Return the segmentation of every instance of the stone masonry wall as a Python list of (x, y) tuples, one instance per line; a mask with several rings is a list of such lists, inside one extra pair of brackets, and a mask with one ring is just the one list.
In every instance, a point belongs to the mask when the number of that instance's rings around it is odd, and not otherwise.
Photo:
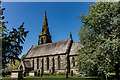
[(37, 71), (37, 58), (34, 58), (34, 70)]
[[(48, 55), (49, 61), (49, 68), (47, 71), (47, 57), (46, 57), (34, 58), (34, 69), (36, 72), (39, 68), (40, 70), (42, 66), (42, 58), (43, 58), (44, 64), (43, 63), (44, 67), (44, 72), (46, 71), (50, 72), (48, 71), (52, 70), (53, 64), (53, 57), (54, 57), (54, 67), (55, 71), (59, 71), (58, 72), (61, 70), (66, 70), (67, 62), (67, 56), (65, 55), (59, 55), (60, 57), (60, 69), (58, 69), (58, 55), (54, 56), (49, 56)], [(30, 61), (31, 64), (31, 67), (33, 67), (33, 58), (32, 58), (28, 60)], [(39, 61), (39, 66), (37, 70), (37, 67), (37, 61)], [(40, 60), (37, 60), (38, 59)]]
[(44, 63), (44, 70), (48, 70), (47, 69), (46, 65), (47, 66), (46, 60), (47, 62), (46, 58), (48, 57), (44, 57), (44, 61), (43, 59)]
[(66, 70), (67, 64), (67, 56), (65, 55), (61, 55), (61, 68)]
[[(72, 56), (70, 56), (70, 70), (73, 70), (73, 73), (76, 74), (76, 69), (77, 61), (76, 63), (77, 56)], [(74, 57), (75, 61), (75, 66), (73, 66), (73, 59), (72, 58)]]
[(53, 64), (53, 59), (52, 61), (53, 57), (51, 55), (49, 58), (49, 69), (52, 70)]
[(43, 68), (42, 67), (42, 58), (39, 58), (39, 69)]
[(28, 60), (30, 61), (31, 67), (33, 67), (33, 59)]
[[(76, 60), (77, 56), (73, 56), (71, 56), (70, 59), (70, 65), (71, 63), (70, 68), (73, 69), (75, 68), (77, 64)], [(75, 66), (73, 66), (73, 59), (72, 58), (74, 57), (75, 61)]]

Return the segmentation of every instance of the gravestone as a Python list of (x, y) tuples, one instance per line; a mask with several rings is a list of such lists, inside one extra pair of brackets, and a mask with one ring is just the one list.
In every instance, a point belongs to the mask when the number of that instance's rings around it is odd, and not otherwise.
[(40, 73), (42, 78), (43, 74), (43, 68), (41, 68), (41, 72)]
[(22, 71), (20, 70), (15, 70), (11, 72), (11, 78), (14, 79), (22, 79), (23, 78), (22, 75)]
[(36, 76), (37, 74), (37, 72), (35, 71), (31, 71), (30, 73), (29, 71), (29, 76)]
[(26, 77), (26, 72), (24, 72), (24, 77)]
[(40, 70), (38, 70), (38, 78), (40, 75)]
[(73, 76), (73, 70), (71, 70), (71, 76)]

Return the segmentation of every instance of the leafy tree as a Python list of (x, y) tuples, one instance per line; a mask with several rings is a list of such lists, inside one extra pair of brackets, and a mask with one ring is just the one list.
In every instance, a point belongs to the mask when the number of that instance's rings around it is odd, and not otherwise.
[(25, 39), (29, 31), (25, 31), (25, 28), (23, 27), (24, 25), (24, 21), (21, 26), (17, 29), (13, 28), (12, 29), (10, 32), (5, 26), (5, 23), (7, 23), (3, 21), (3, 23), (1, 20), (2, 25), (1, 30), (2, 28), (2, 64), (3, 66), (2, 67), (4, 68), (6, 63), (10, 62), (8, 61), (13, 61), (14, 65), (15, 64), (15, 60), (21, 61), (20, 60), (18, 56), (21, 54), (23, 48), (22, 44), (24, 44)]
[(13, 61), (9, 61), (10, 66), (11, 64), (12, 70), (16, 70), (18, 67), (20, 63), (19, 61), (15, 60), (15, 64), (14, 65)]
[(87, 15), (82, 14), (79, 18), (81, 18), (81, 22), (83, 22), (84, 23), (82, 27), (79, 31), (79, 35), (80, 43), (84, 45), (84, 48), (81, 49), (78, 58), (78, 67), (80, 71), (83, 71), (90, 75), (96, 75), (107, 74), (112, 71), (115, 71), (116, 73), (117, 79), (119, 76), (119, 70), (120, 52), (120, 2), (97, 2), (94, 4), (91, 3), (91, 4), (89, 8), (89, 11)]

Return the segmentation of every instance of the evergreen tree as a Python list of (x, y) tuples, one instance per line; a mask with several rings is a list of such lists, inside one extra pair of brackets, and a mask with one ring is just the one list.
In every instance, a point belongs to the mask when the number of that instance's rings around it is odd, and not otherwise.
[[(6, 63), (10, 62), (8, 61), (13, 61), (14, 65), (15, 64), (15, 60), (21, 61), (20, 60), (18, 56), (22, 53), (23, 46), (21, 45), (24, 44), (25, 39), (29, 31), (25, 31), (25, 28), (22, 26), (24, 26), (24, 22), (23, 22), (18, 29), (12, 28), (12, 30), (10, 31), (5, 27), (5, 23), (9, 23), (7, 22), (6, 22), (2, 19), (0, 22), (2, 25), (0, 28), (1, 28), (2, 37), (1, 35), (2, 43), (2, 64), (3, 66), (2, 67), (4, 68)], [(3, 14), (3, 10), (5, 10), (5, 8), (1, 9), (2, 11), (2, 16)]]

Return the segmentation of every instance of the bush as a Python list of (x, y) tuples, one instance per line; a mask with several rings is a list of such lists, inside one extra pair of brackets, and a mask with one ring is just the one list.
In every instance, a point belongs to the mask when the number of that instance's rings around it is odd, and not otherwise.
[(56, 72), (57, 77), (60, 73), (58, 72)]

